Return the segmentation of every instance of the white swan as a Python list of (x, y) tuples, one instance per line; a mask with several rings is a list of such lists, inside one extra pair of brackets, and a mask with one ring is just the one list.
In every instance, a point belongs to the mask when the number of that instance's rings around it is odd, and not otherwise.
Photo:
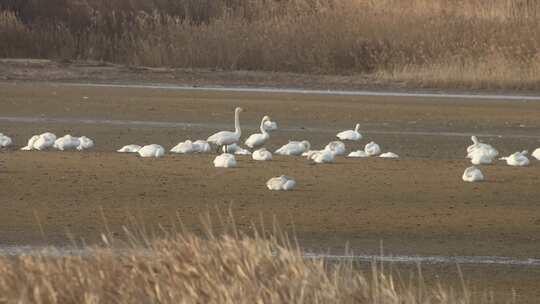
[(138, 145), (134, 144), (129, 144), (131, 145), (127, 145), (118, 150), (117, 151), (117, 152), (122, 153), (135, 153), (139, 151), (142, 147)]
[(210, 152), (211, 149), (209, 144), (206, 141), (202, 140), (198, 140), (194, 142), (190, 140), (185, 140), (187, 141), (181, 142), (171, 149), (170, 152), (175, 153), (181, 154), (200, 153), (205, 153)]
[(472, 150), (472, 151), (468, 153), (467, 158), (470, 158), (473, 165), (487, 165), (492, 163), (494, 158), (490, 152), (488, 150), (479, 148), (479, 149)]
[(528, 151), (524, 151), (520, 152), (516, 152), (509, 156), (500, 158), (501, 160), (505, 160), (508, 165), (513, 166), (527, 166), (531, 163), (530, 162), (526, 155), (528, 154)]
[(383, 153), (379, 155), (379, 157), (384, 158), (392, 158), (396, 159), (399, 158), (399, 155), (395, 153), (391, 152), (385, 152), (387, 153)]
[(473, 145), (468, 146), (467, 149), (467, 158), (473, 159), (475, 157), (478, 159), (483, 158), (487, 160), (488, 159), (493, 159), (499, 155), (498, 151), (490, 145), (489, 144), (481, 143), (476, 136), (471, 136), (471, 140), (473, 141)]
[(85, 136), (82, 136), (78, 138), (80, 143), (79, 145), (76, 149), (80, 151), (94, 147), (94, 141), (91, 139)]
[(345, 145), (343, 142), (339, 141), (333, 141), (326, 145), (325, 150), (331, 151), (334, 155), (344, 155), (346, 151)]
[(249, 147), (250, 148), (257, 148), (263, 146), (270, 137), (269, 133), (266, 130), (264, 126), (265, 122), (269, 121), (271, 119), (267, 116), (264, 116), (261, 121), (260, 128), (261, 133), (256, 133), (249, 136), (245, 142), (245, 145)]
[(285, 191), (292, 190), (296, 185), (296, 181), (290, 177), (283, 175), (279, 176), (281, 177), (274, 177), (268, 180), (266, 184), (268, 189), (270, 190), (274, 190), (278, 191), (282, 190)]
[(34, 145), (36, 141), (40, 138), (40, 135), (34, 135), (29, 139), (27, 144), (26, 146), (21, 148), (20, 150), (28, 151), (30, 150), (34, 150)]
[(272, 160), (272, 153), (264, 148), (262, 148), (257, 150), (252, 153), (252, 159), (254, 160), (261, 161), (265, 161)]
[(240, 140), (241, 133), (241, 129), (239, 119), (239, 114), (244, 110), (238, 106), (235, 110), (235, 132), (227, 131), (221, 131), (210, 136), (207, 141), (214, 144), (218, 146), (226, 146), (231, 144), (236, 143)]
[(227, 168), (236, 167), (237, 163), (234, 154), (224, 153), (220, 155), (219, 155), (215, 158), (213, 162), (215, 167)]
[(223, 147), (222, 150), (224, 153), (228, 153), (238, 155), (251, 155), (251, 153), (249, 150), (245, 149), (238, 145), (239, 144), (233, 143), (235, 144), (228, 145)]
[(317, 151), (312, 151), (308, 152), (307, 157), (310, 161), (311, 160), (316, 163), (330, 163), (334, 161), (335, 152), (334, 154), (334, 152), (330, 150), (324, 149), (325, 150)]
[(484, 176), (482, 172), (476, 167), (474, 166), (470, 166), (472, 167), (468, 167), (464, 172), (462, 177), (463, 181), (468, 182), (473, 182), (482, 181), (484, 180)]
[(307, 141), (290, 141), (290, 142), (282, 146), (282, 147), (275, 151), (275, 154), (282, 155), (292, 155), (297, 156), (302, 155), (302, 153), (309, 151), (311, 147), (310, 143)]
[(48, 132), (47, 132), (40, 135), (35, 135), (30, 138), (26, 147), (21, 148), (21, 150), (44, 150), (53, 147), (55, 142), (57, 138), (55, 134)]
[(353, 130), (349, 130), (343, 131), (339, 133), (335, 136), (341, 140), (344, 140), (357, 141), (362, 139), (362, 136), (358, 131), (360, 127), (360, 124), (356, 124), (355, 129)]
[(152, 144), (141, 147), (137, 152), (141, 157), (154, 157), (156, 158), (163, 157), (165, 153), (165, 149), (160, 145), (155, 144)]
[(184, 154), (195, 153), (197, 149), (191, 140), (187, 140), (183, 142), (181, 142), (175, 146), (169, 151), (173, 153)]
[(12, 139), (9, 137), (1, 133), (0, 134), (0, 148), (4, 148), (10, 146), (12, 143)]
[(366, 144), (364, 149), (365, 153), (369, 156), (372, 156), (377, 155), (381, 153), (381, 150), (379, 145), (372, 141), (371, 143)]
[(347, 157), (354, 157), (356, 158), (361, 157), (359, 158), (368, 157), (370, 156), (364, 151), (362, 150), (356, 150), (358, 151), (354, 151), (348, 154)]
[(267, 120), (264, 124), (264, 126), (265, 130), (270, 132), (274, 131), (278, 129), (277, 123), (269, 120)]
[(211, 148), (208, 142), (204, 140), (195, 140), (197, 141), (193, 142), (194, 147), (197, 153), (207, 153), (211, 151)]
[(532, 156), (538, 160), (540, 160), (540, 148), (537, 148), (532, 154)]
[(74, 137), (69, 134), (66, 135), (57, 139), (54, 143), (53, 147), (57, 149), (62, 151), (75, 149), (80, 145), (80, 141), (78, 137)]

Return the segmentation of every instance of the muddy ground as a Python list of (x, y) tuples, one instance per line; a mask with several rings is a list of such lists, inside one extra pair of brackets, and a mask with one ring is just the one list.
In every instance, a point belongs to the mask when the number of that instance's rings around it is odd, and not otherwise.
[[(249, 231), (253, 222), (270, 227), (275, 220), (283, 230), (296, 234), (302, 246), (310, 250), (340, 253), (347, 243), (353, 253), (379, 253), (381, 242), (387, 254), (483, 256), (504, 256), (518, 258), (540, 258), (540, 161), (525, 168), (508, 167), (502, 162), (482, 167), (488, 181), (471, 184), (462, 182), (461, 175), (470, 164), (464, 157), (471, 133), (496, 146), (502, 155), (540, 147), (540, 102), (387, 97), (323, 96), (305, 94), (245, 93), (77, 87), (46, 83), (0, 82), (0, 131), (15, 139), (15, 148), (0, 152), (0, 244), (66, 244), (68, 232), (74, 239), (94, 243), (106, 228), (120, 236), (131, 215), (149, 231), (172, 228), (179, 218), (187, 228), (201, 231), (200, 215), (210, 210), (232, 211), (239, 228)], [(268, 146), (272, 150), (289, 141), (307, 139), (316, 147), (323, 147), (338, 131), (351, 128), (359, 121), (364, 140), (347, 146), (349, 150), (356, 150), (372, 140), (380, 144), (383, 150), (398, 153), (402, 159), (339, 159), (332, 165), (311, 165), (304, 158), (276, 157), (272, 162), (256, 162), (247, 157), (239, 157), (239, 167), (232, 169), (217, 169), (212, 166), (213, 155), (167, 155), (161, 159), (145, 159), (113, 152), (124, 145), (157, 143), (169, 148), (186, 139), (203, 139), (216, 131), (233, 128), (233, 108), (241, 105), (246, 111), (241, 117), (244, 135), (255, 133), (261, 116), (269, 115), (279, 123), (280, 129), (274, 133)], [(537, 268), (501, 266), (473, 268), (471, 275), (495, 290), (517, 288), (521, 301), (534, 303), (539, 296), (534, 287), (540, 278)], [(96, 143), (96, 149), (84, 152), (18, 152), (32, 134), (46, 132), (90, 136)], [(266, 179), (282, 174), (293, 176), (298, 182), (298, 188), (290, 193), (270, 192), (265, 187)], [(486, 274), (495, 279), (490, 284), (481, 281)]]

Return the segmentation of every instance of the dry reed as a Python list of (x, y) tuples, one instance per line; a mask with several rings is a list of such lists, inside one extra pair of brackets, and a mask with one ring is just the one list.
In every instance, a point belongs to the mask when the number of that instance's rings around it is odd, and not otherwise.
[(0, 57), (30, 57), (64, 59), (91, 59), (134, 65), (194, 68), (214, 68), (228, 70), (256, 70), (327, 74), (372, 74), (381, 79), (404, 81), (417, 85), (478, 88), (538, 89), (540, 82), (540, 17), (540, 2), (527, 0), (382, 0), (378, 1), (366, 0), (253, 0), (249, 1), (227, 0), (206, 1), (186, 0), (171, 1), (99, 0), (70, 1), (66, 0), (28, 0), (24, 1), (7, 1), (0, 16)]
[[(428, 288), (422, 283), (398, 283), (390, 273), (381, 270), (375, 263), (369, 276), (362, 274), (349, 262), (328, 263), (323, 259), (305, 259), (299, 249), (273, 238), (249, 237), (236, 233), (201, 238), (187, 232), (161, 240), (145, 241), (132, 246), (130, 250), (119, 251), (111, 247), (88, 249), (83, 255), (54, 256), (48, 253), (12, 257), (0, 256), (0, 303), (216, 303), (372, 303), (376, 304), (461, 303), (491, 303), (487, 301), (475, 301), (468, 291), (456, 292), (442, 286)], [(110, 245), (109, 239), (104, 237), (106, 244)]]

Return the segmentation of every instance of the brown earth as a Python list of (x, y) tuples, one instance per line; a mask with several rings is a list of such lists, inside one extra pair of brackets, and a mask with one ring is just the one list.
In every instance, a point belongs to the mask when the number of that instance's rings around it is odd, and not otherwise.
[[(95, 242), (106, 225), (113, 233), (120, 234), (130, 215), (136, 216), (140, 224), (151, 230), (161, 225), (169, 229), (178, 217), (189, 229), (200, 229), (200, 214), (216, 208), (225, 212), (231, 208), (239, 227), (248, 231), (252, 222), (263, 222), (269, 227), (275, 219), (285, 231), (295, 232), (304, 248), (340, 252), (346, 242), (355, 253), (377, 253), (382, 242), (386, 252), (392, 254), (498, 256), (522, 258), (540, 258), (540, 186), (540, 161), (525, 168), (508, 167), (502, 162), (482, 168), (487, 178), (486, 182), (470, 184), (460, 181), (463, 170), (471, 164), (464, 158), (469, 133), (479, 134), (484, 141), (494, 144), (503, 155), (540, 146), (540, 102), (380, 97), (327, 96), (268, 93), (235, 93), (62, 86), (48, 83), (12, 83), (0, 83), (0, 132), (12, 136), (18, 148), (33, 134), (51, 131), (57, 134), (87, 135), (96, 141), (96, 149), (86, 152), (24, 152), (13, 149), (0, 152), (0, 244), (67, 243), (67, 231), (77, 239)], [(186, 139), (204, 138), (216, 131), (232, 128), (232, 111), (236, 105), (246, 109), (241, 118), (245, 135), (256, 132), (259, 118), (266, 113), (279, 123), (281, 129), (273, 134), (269, 147), (273, 149), (291, 139), (309, 139), (315, 147), (323, 147), (339, 130), (350, 129), (358, 120), (365, 138), (359, 143), (349, 144), (348, 149), (356, 149), (373, 140), (401, 156), (400, 160), (338, 158), (334, 164), (310, 165), (304, 158), (276, 157), (272, 162), (257, 162), (239, 156), (239, 167), (232, 169), (217, 169), (212, 166), (213, 155), (168, 155), (161, 159), (144, 159), (112, 152), (123, 145), (157, 143), (169, 148)], [(522, 270), (509, 266), (484, 270), (477, 268), (479, 279), (487, 273), (500, 279), (490, 286), (497, 289), (517, 287), (520, 299), (533, 303), (539, 296), (533, 286), (540, 276), (536, 269)], [(297, 190), (290, 192), (270, 192), (265, 187), (266, 179), (282, 174), (293, 176), (299, 181)], [(35, 122), (21, 122), (16, 120), (30, 117), (43, 119)], [(161, 122), (150, 126), (140, 121)], [(189, 124), (177, 127), (169, 122)], [(512, 285), (514, 276), (521, 286)]]

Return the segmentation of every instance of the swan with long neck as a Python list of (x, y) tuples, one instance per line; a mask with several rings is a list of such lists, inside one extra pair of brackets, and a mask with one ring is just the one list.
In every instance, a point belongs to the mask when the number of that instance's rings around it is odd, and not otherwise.
[(357, 123), (354, 130), (349, 130), (343, 131), (337, 134), (336, 137), (337, 137), (341, 140), (344, 140), (357, 141), (362, 139), (362, 136), (358, 131), (360, 127), (360, 124)]
[(239, 114), (244, 110), (238, 106), (235, 110), (235, 132), (227, 131), (221, 131), (210, 136), (207, 141), (214, 144), (218, 146), (218, 148), (224, 146), (239, 142), (241, 135), (241, 128), (239, 118)]
[(261, 133), (256, 133), (249, 136), (245, 143), (248, 147), (253, 148), (257, 148), (263, 146), (270, 137), (270, 135), (267, 131), (265, 127), (265, 123), (270, 120), (270, 116), (264, 116), (261, 121), (260, 128)]
[(476, 136), (471, 136), (471, 140), (473, 141), (473, 145), (468, 146), (467, 149), (467, 158), (473, 159), (474, 157), (478, 158), (482, 157), (488, 159), (493, 159), (499, 154), (497, 150), (493, 147), (491, 145), (480, 142)]

